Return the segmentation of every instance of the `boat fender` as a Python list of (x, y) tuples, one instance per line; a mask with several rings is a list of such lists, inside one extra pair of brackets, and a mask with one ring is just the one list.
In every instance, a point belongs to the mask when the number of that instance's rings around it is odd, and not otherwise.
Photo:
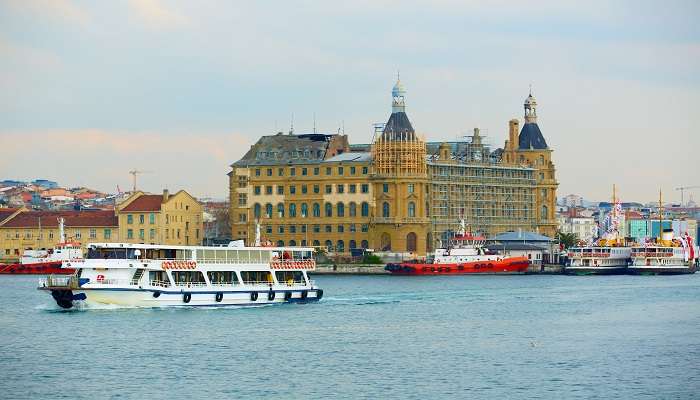
[(183, 302), (185, 303), (189, 303), (191, 299), (191, 293), (184, 293), (183, 298)]
[(250, 296), (250, 300), (253, 301), (257, 301), (258, 297), (258, 292), (251, 292)]
[(271, 289), (268, 293), (268, 299), (269, 301), (273, 301), (275, 299), (276, 295), (276, 293), (272, 290)]
[(306, 299), (308, 296), (308, 292), (309, 291), (305, 290), (301, 292), (301, 299)]
[(217, 302), (221, 302), (223, 298), (223, 292), (220, 292), (216, 293), (215, 297), (215, 301)]
[(316, 296), (318, 300), (322, 299), (324, 293), (322, 289), (317, 289), (317, 291)]
[(285, 291), (285, 293), (284, 297), (285, 301), (289, 301), (292, 297), (292, 292), (288, 291)]
[(161, 293), (160, 291), (154, 291), (153, 293), (153, 297), (156, 298), (160, 297)]

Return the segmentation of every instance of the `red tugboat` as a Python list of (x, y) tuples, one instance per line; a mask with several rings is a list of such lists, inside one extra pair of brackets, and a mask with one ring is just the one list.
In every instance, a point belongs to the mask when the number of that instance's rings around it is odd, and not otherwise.
[(512, 257), (495, 254), (489, 254), (484, 247), (486, 238), (465, 233), (464, 221), (460, 221), (461, 229), (453, 239), (447, 248), (437, 249), (433, 257), (425, 262), (417, 262), (413, 261), (398, 263), (388, 263), (384, 269), (395, 275), (451, 275), (474, 274), (512, 274), (525, 273), (529, 265), (528, 257)]
[(59, 228), (60, 242), (52, 250), (25, 250), (19, 262), (14, 264), (0, 265), (0, 274), (30, 274), (37, 275), (60, 274), (72, 274), (76, 271), (71, 268), (62, 268), (62, 262), (83, 258), (82, 250), (80, 243), (66, 241), (64, 230), (64, 219), (59, 217)]

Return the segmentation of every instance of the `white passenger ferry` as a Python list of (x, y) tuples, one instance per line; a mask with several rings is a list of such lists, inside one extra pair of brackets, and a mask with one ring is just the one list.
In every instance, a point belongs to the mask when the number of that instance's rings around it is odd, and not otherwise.
[(89, 245), (87, 255), (84, 259), (64, 262), (63, 267), (76, 269), (75, 274), (68, 276), (49, 276), (40, 283), (39, 289), (49, 291), (60, 307), (70, 308), (79, 302), (141, 307), (186, 306), (213, 306), (232, 305), (245, 306), (292, 302), (304, 302), (321, 300), (323, 293), (308, 276), (307, 272), (315, 269), (312, 247), (223, 247), (179, 246), (113, 243), (95, 243)]
[(687, 234), (682, 237), (673, 238), (673, 230), (665, 229), (660, 238), (643, 246), (635, 247), (632, 250), (632, 264), (629, 268), (630, 273), (645, 275), (670, 274), (688, 274), (696, 272), (696, 256), (697, 252), (695, 247), (693, 238)]

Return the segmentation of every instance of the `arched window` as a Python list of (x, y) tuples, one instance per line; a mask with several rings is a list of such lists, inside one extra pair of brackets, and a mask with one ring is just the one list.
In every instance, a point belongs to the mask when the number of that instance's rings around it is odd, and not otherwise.
[(342, 240), (338, 240), (337, 242), (336, 251), (341, 253), (344, 252), (344, 241)]
[(344, 203), (340, 202), (337, 205), (337, 216), (340, 217), (344, 217), (344, 212), (345, 208), (344, 207)]
[(256, 218), (260, 218), (261, 214), (261, 206), (259, 203), (255, 203), (254, 206), (254, 217)]
[(356, 241), (354, 240), (350, 240), (349, 244), (349, 248), (350, 250), (358, 248), (356, 246)]
[(546, 205), (544, 205), (543, 204), (542, 209), (541, 219), (548, 219), (548, 209)]
[(366, 240), (362, 240), (361, 243), (361, 248), (366, 249), (368, 248), (368, 241)]
[(332, 251), (333, 245), (332, 246), (332, 241), (330, 240), (326, 240), (325, 243), (325, 247), (326, 247), (328, 251)]
[(406, 250), (410, 252), (415, 252), (417, 248), (417, 235), (413, 232), (409, 232), (411, 233), (407, 234), (406, 241), (407, 245), (406, 246)]
[(408, 205), (408, 217), (413, 217), (413, 219), (416, 215), (416, 207), (415, 202), (409, 202)]
[(361, 205), (361, 216), (364, 217), (368, 217), (369, 215), (369, 204), (366, 202), (362, 202)]
[(331, 203), (325, 203), (325, 216), (328, 217), (332, 217), (332, 208), (333, 208)]
[(307, 246), (307, 242), (305, 239), (301, 241), (301, 246), (303, 247)]
[(277, 208), (278, 216), (279, 218), (283, 218), (285, 213), (284, 204), (282, 203), (278, 203)]
[(391, 249), (391, 238), (389, 234), (385, 232), (386, 233), (382, 233), (380, 241), (381, 243), (380, 248), (381, 246), (381, 251), (390, 251)]
[(290, 240), (289, 242), (289, 246), (296, 246), (296, 241), (294, 240)]
[(296, 204), (293, 203), (289, 205), (289, 217), (291, 218), (295, 218), (296, 216)]
[(273, 208), (272, 204), (268, 203), (267, 203), (265, 207), (265, 214), (267, 218), (272, 218)]
[(349, 205), (349, 216), (351, 217), (355, 217), (356, 215), (356, 203), (354, 202), (350, 202)]
[(308, 215), (308, 206), (306, 203), (302, 203), (301, 206), (301, 216), (302, 218), (306, 218)]
[(320, 245), (320, 241), (318, 240), (314, 240), (313, 242), (313, 246), (315, 247), (319, 247)]
[(277, 242), (277, 246), (279, 247), (283, 247), (284, 245), (284, 241), (282, 240), (278, 240)]
[(390, 216), (390, 207), (388, 202), (384, 202), (382, 206), (382, 216), (385, 218), (389, 218)]
[(320, 217), (320, 207), (319, 203), (314, 203), (312, 207), (313, 217)]

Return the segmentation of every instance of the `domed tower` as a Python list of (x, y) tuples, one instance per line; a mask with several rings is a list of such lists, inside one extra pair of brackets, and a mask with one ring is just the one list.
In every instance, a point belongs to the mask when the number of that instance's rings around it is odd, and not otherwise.
[(427, 173), (426, 144), (416, 133), (405, 111), (405, 97), (406, 91), (399, 78), (392, 90), (392, 113), (383, 129), (376, 137), (372, 145), (372, 179), (374, 187), (375, 199), (374, 211), (372, 221), (374, 236), (374, 248), (379, 251), (410, 253), (425, 255), (428, 226), (426, 201)]
[(524, 102), (524, 123), (518, 136), (518, 120), (509, 121), (509, 138), (506, 142), (504, 149), (504, 161), (508, 163), (527, 166), (533, 168), (536, 185), (535, 207), (534, 216), (539, 232), (550, 237), (555, 236), (557, 225), (555, 219), (556, 189), (558, 185), (555, 175), (555, 168), (551, 158), (552, 151), (548, 146), (537, 123), (537, 102), (531, 91)]

